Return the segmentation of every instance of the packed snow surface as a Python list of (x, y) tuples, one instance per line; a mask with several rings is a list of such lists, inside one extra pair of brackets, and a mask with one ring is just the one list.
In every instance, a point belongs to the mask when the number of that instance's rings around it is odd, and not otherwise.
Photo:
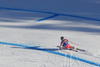
[[(100, 1), (98, 0), (72, 0), (57, 0), (59, 1), (53, 0), (11, 0), (5, 1), (7, 0), (1, 0), (0, 3), (0, 67), (100, 67), (100, 8)], [(60, 45), (60, 37), (63, 36), (67, 39), (69, 40), (69, 44), (77, 48), (83, 49), (87, 51), (85, 52), (80, 51), (78, 52), (73, 51), (62, 49), (64, 50), (59, 50), (58, 46)]]

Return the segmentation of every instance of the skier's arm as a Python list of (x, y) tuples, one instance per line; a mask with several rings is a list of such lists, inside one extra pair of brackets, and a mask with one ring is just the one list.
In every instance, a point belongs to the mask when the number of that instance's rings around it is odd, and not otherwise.
[(60, 51), (63, 43), (61, 42), (60, 47)]
[(65, 40), (68, 42), (68, 39)]

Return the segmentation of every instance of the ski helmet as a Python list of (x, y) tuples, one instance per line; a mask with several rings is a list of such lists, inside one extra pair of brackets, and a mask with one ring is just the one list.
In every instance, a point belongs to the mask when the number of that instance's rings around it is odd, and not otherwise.
[(62, 35), (60, 39), (63, 40), (64, 40), (64, 37)]

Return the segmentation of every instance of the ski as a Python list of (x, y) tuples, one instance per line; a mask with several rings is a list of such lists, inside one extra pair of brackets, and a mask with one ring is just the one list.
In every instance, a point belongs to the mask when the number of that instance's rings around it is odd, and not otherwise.
[(76, 48), (76, 50), (86, 52), (84, 49)]
[(79, 52), (78, 51), (78, 50), (72, 49), (71, 51)]
[(80, 52), (78, 51), (86, 52), (84, 49), (76, 48), (71, 50), (71, 51)]
[[(86, 52), (86, 50), (78, 48), (72, 49), (67, 49), (61, 48), (63, 49), (60, 51), (65, 52), (68, 54), (70, 54), (68, 52), (64, 51), (62, 51), (62, 50), (68, 50), (76, 52), (82, 51), (80, 52)], [(61, 46), (56, 46), (59, 48)]]

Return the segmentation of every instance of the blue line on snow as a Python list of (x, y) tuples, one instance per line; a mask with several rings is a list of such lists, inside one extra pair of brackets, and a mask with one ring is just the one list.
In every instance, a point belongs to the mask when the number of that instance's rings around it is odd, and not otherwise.
[(60, 16), (58, 14), (54, 14), (54, 15), (48, 17), (35, 21), (36, 22), (42, 21), (45, 20), (56, 17), (56, 16)]
[(43, 48), (41, 48), (30, 46), (19, 44), (10, 43), (4, 42), (0, 42), (0, 44), (2, 44), (9, 45), (22, 47), (27, 49), (31, 49), (38, 50), (50, 53), (55, 54), (61, 56), (69, 58), (83, 62), (96, 66), (99, 66), (100, 67), (100, 64), (87, 60), (73, 56), (70, 57), (70, 55), (66, 55), (66, 57), (65, 54), (53, 51), (48, 50)]
[[(4, 7), (0, 7), (0, 9), (11, 10), (22, 11), (33, 12), (44, 13), (57, 15), (61, 16), (65, 16), (77, 18), (83, 19), (96, 21), (100, 21), (100, 19), (98, 19), (86, 17), (74, 15), (65, 14), (57, 13), (49, 12), (41, 11), (31, 10), (23, 9), (11, 8)], [(51, 17), (50, 16), (50, 18), (51, 18)], [(52, 18), (53, 18), (53, 17), (52, 16)], [(49, 19), (49, 18), (48, 17), (48, 19)], [(45, 18), (45, 20), (46, 20), (46, 19)]]

